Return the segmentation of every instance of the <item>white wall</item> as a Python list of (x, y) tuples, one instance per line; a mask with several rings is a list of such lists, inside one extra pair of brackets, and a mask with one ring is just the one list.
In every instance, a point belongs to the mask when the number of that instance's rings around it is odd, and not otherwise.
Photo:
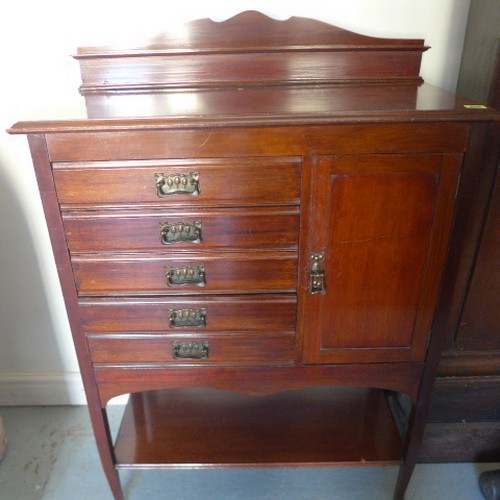
[(135, 39), (161, 32), (166, 25), (185, 20), (204, 17), (221, 20), (247, 9), (257, 10), (282, 20), (292, 15), (315, 18), (371, 36), (422, 38), (433, 48), (424, 55), (422, 75), (428, 82), (451, 90), (455, 88), (470, 0), (288, 0), (231, 0), (186, 0), (182, 2), (94, 0), (79, 2), (51, 0), (18, 0), (3, 8), (0, 30), (0, 371), (0, 404), (56, 404), (85, 402), (40, 202), (25, 138), (1, 132), (18, 120), (60, 117), (76, 118), (83, 116), (83, 103), (78, 94), (79, 76), (77, 62), (70, 58), (78, 46), (106, 44), (130, 38)]

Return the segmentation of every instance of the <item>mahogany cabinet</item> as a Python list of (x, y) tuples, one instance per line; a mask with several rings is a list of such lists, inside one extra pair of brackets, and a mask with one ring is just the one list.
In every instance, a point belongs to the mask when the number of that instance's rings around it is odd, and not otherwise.
[[(309, 19), (272, 20), (252, 11), (223, 22), (195, 21), (140, 46), (87, 48), (78, 52), (88, 119), (76, 121), (19, 122), (9, 131), (28, 135), (102, 463), (116, 499), (123, 498), (116, 469), (150, 467), (234, 467), (402, 464), (394, 497), (402, 499), (418, 454), (441, 342), (443, 320), (435, 315), (440, 297), (457, 190), (464, 168), (471, 174), (481, 148), (476, 145), (482, 132), (493, 127), (500, 115), (423, 83), (419, 71), (424, 41), (368, 38)], [(105, 410), (111, 397), (131, 393), (116, 443), (112, 443)], [(398, 394), (406, 394), (413, 404), (409, 422), (398, 419)]]

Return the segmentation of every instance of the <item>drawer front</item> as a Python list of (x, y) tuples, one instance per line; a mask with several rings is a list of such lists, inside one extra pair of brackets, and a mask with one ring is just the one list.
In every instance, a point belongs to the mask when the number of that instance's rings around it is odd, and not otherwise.
[(160, 249), (172, 251), (180, 249), (204, 252), (211, 249), (269, 249), (294, 250), (298, 246), (299, 208), (281, 209), (268, 207), (249, 209), (244, 211), (233, 209), (211, 210), (196, 212), (178, 210), (173, 212), (110, 211), (94, 212), (66, 212), (63, 217), (70, 252), (154, 251)]
[(300, 161), (296, 158), (261, 158), (257, 159), (161, 161), (143, 161), (58, 163), (54, 164), (54, 178), (60, 202), (63, 206), (93, 206), (146, 204), (175, 206), (200, 205), (298, 204), (300, 195)]
[(142, 299), (81, 299), (80, 304), (80, 315), (82, 328), (85, 333), (141, 333), (190, 332), (194, 333), (207, 332), (286, 332), (295, 333), (296, 317), (296, 296), (257, 296), (237, 297), (215, 296), (210, 298), (201, 297)]
[(187, 364), (244, 364), (248, 363), (279, 364), (292, 362), (294, 354), (294, 334), (287, 335), (243, 336), (234, 335), (182, 336), (173, 335), (137, 336), (89, 336), (87, 339), (93, 363), (102, 364), (147, 364), (164, 363)]
[(51, 133), (46, 136), (47, 144), (52, 161), (115, 160), (192, 157), (194, 150), (198, 157), (211, 158), (223, 156), (238, 157), (261, 155), (303, 156), (305, 151), (317, 154), (358, 154), (385, 153), (458, 152), (463, 151), (467, 144), (467, 127), (460, 123), (368, 123), (350, 124), (311, 125), (305, 130), (303, 125), (278, 127), (206, 127), (179, 129), (94, 132), (81, 133), (77, 132)]
[(109, 257), (93, 256), (73, 257), (72, 262), (75, 279), (80, 296), (115, 294), (180, 295), (238, 293), (242, 294), (255, 293), (278, 293), (295, 292), (297, 277), (297, 256), (295, 252), (246, 253), (230, 253), (187, 257), (181, 253), (171, 256), (117, 256)]

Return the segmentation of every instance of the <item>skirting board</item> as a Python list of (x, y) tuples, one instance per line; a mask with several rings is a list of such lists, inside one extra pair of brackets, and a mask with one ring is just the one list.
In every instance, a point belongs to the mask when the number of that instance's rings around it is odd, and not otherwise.
[[(39, 406), (62, 405), (86, 405), (87, 403), (81, 379), (80, 372), (32, 372), (30, 373), (0, 373), (0, 406)], [(113, 399), (109, 404), (126, 404), (129, 395), (123, 395)]]
[(81, 379), (80, 373), (52, 372), (30, 373), (0, 373), (0, 406), (29, 406), (62, 405), (85, 405), (86, 401)]

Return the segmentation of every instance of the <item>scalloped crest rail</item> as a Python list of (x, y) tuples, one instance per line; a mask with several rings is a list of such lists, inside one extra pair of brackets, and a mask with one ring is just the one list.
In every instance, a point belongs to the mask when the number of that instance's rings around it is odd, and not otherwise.
[(385, 39), (362, 36), (319, 21), (293, 17), (285, 21), (276, 21), (257, 12), (247, 12), (220, 23), (205, 19), (193, 21), (138, 46), (81, 48), (75, 57), (79, 60), (83, 82), (80, 90), (81, 94), (221, 86), (277, 84), (314, 84), (358, 82), (413, 83), (422, 81), (419, 75), (422, 54), (427, 48), (422, 40)]

